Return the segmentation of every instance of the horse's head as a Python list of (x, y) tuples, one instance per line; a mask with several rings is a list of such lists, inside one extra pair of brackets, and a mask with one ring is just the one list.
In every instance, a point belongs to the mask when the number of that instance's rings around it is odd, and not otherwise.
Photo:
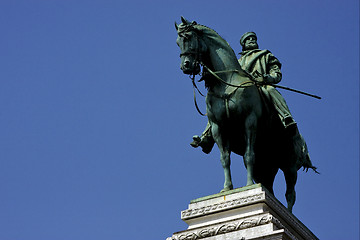
[(175, 23), (175, 26), (178, 33), (177, 41), (177, 45), (180, 47), (181, 53), (180, 55), (181, 61), (180, 67), (184, 74), (188, 74), (195, 75), (200, 72), (200, 65), (201, 57), (206, 50), (206, 46), (201, 39), (200, 36), (201, 33), (197, 27), (197, 23), (195, 21), (191, 22), (188, 21), (181, 16), (182, 23), (180, 24)]

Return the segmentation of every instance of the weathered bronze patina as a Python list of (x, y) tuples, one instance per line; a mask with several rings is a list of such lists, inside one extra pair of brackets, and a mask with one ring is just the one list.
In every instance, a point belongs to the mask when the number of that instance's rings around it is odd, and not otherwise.
[(205, 153), (209, 153), (216, 142), (220, 152), (222, 165), (224, 170), (225, 180), (223, 191), (233, 190), (230, 168), (230, 153), (233, 152), (242, 156), (247, 170), (247, 186), (255, 182), (262, 184), (273, 194), (273, 182), (279, 168), (284, 172), (287, 186), (286, 195), (289, 210), (291, 211), (295, 201), (295, 186), (297, 179), (297, 171), (302, 167), (316, 171), (316, 167), (312, 165), (304, 139), (301, 135), (285, 101), (281, 95), (273, 86), (281, 80), (281, 63), (269, 50), (258, 50), (257, 37), (253, 32), (244, 33), (240, 41), (243, 48), (239, 61), (228, 43), (213, 30), (195, 22), (190, 22), (183, 18), (181, 24), (175, 24), (178, 34), (177, 43), (181, 50), (181, 68), (184, 73), (195, 76), (200, 73), (202, 65), (202, 77), (208, 90), (206, 100), (208, 123), (206, 128), (201, 136), (194, 136), (194, 141), (190, 144), (195, 147), (201, 146)]

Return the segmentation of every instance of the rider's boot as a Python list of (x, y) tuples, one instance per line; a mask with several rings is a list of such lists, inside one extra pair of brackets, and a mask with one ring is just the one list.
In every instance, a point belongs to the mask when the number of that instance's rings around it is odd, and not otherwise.
[(201, 147), (203, 152), (207, 154), (210, 153), (213, 147), (215, 142), (211, 136), (206, 136), (202, 135), (201, 137), (197, 135), (193, 136), (193, 140), (190, 144), (192, 147), (196, 148), (200, 146)]
[(200, 145), (201, 139), (198, 135), (194, 135), (193, 137), (193, 141), (189, 144), (193, 147), (196, 148)]

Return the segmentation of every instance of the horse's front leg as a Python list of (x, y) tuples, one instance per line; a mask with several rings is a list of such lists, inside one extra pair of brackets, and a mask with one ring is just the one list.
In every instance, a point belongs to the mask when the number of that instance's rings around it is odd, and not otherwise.
[(244, 156), (244, 160), (246, 164), (247, 170), (247, 185), (252, 185), (254, 182), (254, 176), (253, 171), (255, 160), (255, 153), (254, 148), (255, 150), (256, 133), (257, 121), (255, 115), (251, 115), (246, 119), (245, 124), (245, 125), (246, 147)]
[(231, 190), (233, 189), (232, 178), (231, 180), (230, 162), (230, 152), (228, 148), (226, 146), (224, 149), (220, 150), (221, 154), (221, 163), (223, 167), (224, 171), (225, 180), (224, 184), (224, 188), (220, 191), (222, 192), (226, 191)]
[(224, 139), (219, 129), (218, 125), (214, 124), (212, 124), (212, 131), (214, 139), (219, 148), (220, 152), (220, 158), (223, 169), (225, 178), (224, 187), (221, 191), (222, 192), (228, 191), (233, 189), (233, 186), (231, 177), (230, 162), (231, 164), (230, 157), (230, 152), (229, 141)]

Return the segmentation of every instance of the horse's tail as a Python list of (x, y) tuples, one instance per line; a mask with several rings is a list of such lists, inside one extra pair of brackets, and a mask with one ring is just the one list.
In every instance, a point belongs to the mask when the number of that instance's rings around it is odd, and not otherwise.
[(301, 140), (302, 147), (301, 148), (302, 153), (301, 155), (303, 156), (302, 163), (300, 167), (300, 168), (303, 167), (303, 171), (306, 171), (306, 173), (309, 169), (310, 168), (315, 172), (319, 174), (319, 173), (316, 169), (318, 168), (314, 166), (311, 161), (308, 148), (304, 139), (302, 135), (299, 133)]
[(308, 168), (312, 169), (315, 173), (320, 174), (317, 170), (317, 167), (313, 166), (311, 161), (310, 158), (309, 153), (307, 153), (306, 156), (305, 161), (302, 166), (303, 167), (303, 171), (307, 171), (306, 172), (310, 169)]
[(304, 139), (301, 135), (302, 134), (298, 133), (294, 140), (294, 144), (298, 146), (295, 147), (296, 155), (301, 157), (298, 158), (298, 168), (299, 170), (302, 166), (303, 168), (303, 170), (307, 172), (310, 168), (311, 169), (316, 173), (319, 174), (316, 167), (313, 165), (309, 154), (307, 145)]

